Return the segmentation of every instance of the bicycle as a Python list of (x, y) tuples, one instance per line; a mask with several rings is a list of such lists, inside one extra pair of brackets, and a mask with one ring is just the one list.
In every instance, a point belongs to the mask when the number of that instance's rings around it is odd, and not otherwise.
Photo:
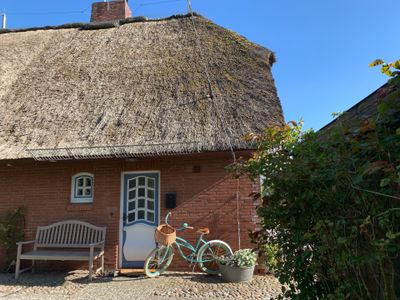
[[(146, 276), (150, 277), (154, 277), (158, 276), (168, 268), (172, 261), (174, 254), (174, 250), (173, 245), (175, 244), (181, 257), (189, 263), (194, 265), (197, 264), (201, 270), (209, 274), (219, 274), (219, 268), (217, 262), (218, 257), (228, 255), (232, 255), (233, 253), (229, 245), (223, 241), (217, 240), (205, 241), (204, 236), (209, 234), (210, 232), (208, 228), (199, 228), (196, 232), (200, 234), (195, 247), (189, 242), (182, 238), (176, 236), (176, 240), (170, 246), (160, 245), (151, 251), (145, 261), (144, 268)], [(174, 230), (181, 231), (190, 229), (193, 230), (194, 228), (183, 222), (182, 227)], [(166, 215), (165, 224), (169, 226), (168, 219), (171, 214), (171, 212)], [(183, 250), (188, 250), (189, 254), (185, 256)]]

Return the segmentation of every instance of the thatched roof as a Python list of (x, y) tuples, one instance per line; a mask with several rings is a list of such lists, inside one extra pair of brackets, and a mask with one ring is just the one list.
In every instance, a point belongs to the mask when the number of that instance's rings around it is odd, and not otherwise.
[(365, 121), (376, 117), (379, 113), (378, 106), (381, 101), (388, 101), (383, 99), (386, 97), (391, 100), (400, 105), (399, 89), (397, 86), (388, 84), (387, 83), (382, 86), (360, 101), (351, 107), (338, 117), (323, 127), (318, 131), (322, 132), (327, 131), (339, 124), (343, 124), (350, 128), (360, 127)]
[[(217, 97), (212, 99), (201, 54), (197, 45), (193, 25), (189, 16), (177, 16), (161, 20), (147, 20), (143, 18), (134, 18), (108, 24), (69, 24), (60, 27), (36, 28), (12, 32), (0, 31), (0, 159), (28, 158), (33, 156), (50, 158), (55, 153), (63, 158), (72, 157), (109, 156), (118, 151), (128, 156), (199, 151), (221, 151), (230, 149), (223, 128), (225, 126), (236, 150), (249, 147), (241, 142), (241, 137), (248, 132), (257, 132), (265, 127), (283, 123), (282, 111), (270, 69), (274, 61), (273, 52), (252, 43), (235, 33), (223, 28), (196, 14), (193, 18), (199, 35), (202, 48), (210, 69), (211, 85)], [(216, 115), (217, 110), (222, 118)]]

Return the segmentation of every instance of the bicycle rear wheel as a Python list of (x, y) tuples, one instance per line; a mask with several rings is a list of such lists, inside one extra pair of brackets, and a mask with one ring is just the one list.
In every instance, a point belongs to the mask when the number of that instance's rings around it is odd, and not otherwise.
[(173, 258), (173, 252), (171, 247), (161, 246), (161, 247), (153, 249), (145, 260), (144, 269), (146, 276), (150, 277), (154, 277), (158, 276), (166, 270), (169, 266)]
[(229, 245), (222, 241), (218, 240), (214, 240), (207, 243), (200, 248), (197, 256), (198, 264), (201, 270), (209, 274), (220, 274), (218, 263), (218, 257), (232, 255), (233, 253)]

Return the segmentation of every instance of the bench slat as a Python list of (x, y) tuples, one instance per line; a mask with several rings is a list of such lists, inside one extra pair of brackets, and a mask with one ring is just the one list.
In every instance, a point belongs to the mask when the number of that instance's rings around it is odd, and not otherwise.
[(58, 243), (63, 244), (64, 244), (63, 240), (65, 231), (65, 224), (64, 224), (60, 226), (60, 229), (58, 235), (58, 240), (57, 238)]
[(48, 233), (50, 235), (54, 234), (50, 231), (52, 230), (46, 231), (38, 230), (40, 238), (38, 242), (39, 243), (41, 244), (45, 244), (47, 241), (47, 237)]
[(86, 237), (88, 230), (88, 229), (86, 226), (84, 229), (84, 233), (83, 238), (81, 242), (83, 245), (86, 241)]
[(67, 244), (69, 243), (68, 241), (69, 235), (68, 237), (70, 230), (70, 225), (72, 224), (66, 224), (65, 229), (65, 231), (63, 235), (63, 243)]
[(105, 227), (97, 227), (85, 222), (77, 221), (66, 221), (57, 223), (44, 227), (38, 227), (36, 245), (38, 247), (53, 247), (82, 248), (86, 248), (90, 244), (104, 241), (105, 237)]
[(58, 229), (57, 227), (53, 227), (55, 228), (51, 228), (48, 230), (44, 230), (45, 232), (49, 232), (49, 238), (46, 237), (45, 241), (44, 239), (44, 244), (50, 244), (54, 239), (57, 233)]
[(77, 231), (77, 229), (79, 229), (78, 225), (77, 227), (76, 224), (72, 224), (71, 227), (71, 231), (69, 236), (68, 243), (75, 243), (74, 239), (73, 241), (74, 235), (71, 233), (76, 232), (76, 235), (80, 235), (79, 234)]
[[(86, 251), (87, 252), (81, 251), (82, 252), (76, 251), (48, 251), (41, 250), (37, 251), (32, 251), (21, 254), (21, 259), (25, 259), (48, 260), (65, 260), (88, 261), (90, 257), (90, 253)], [(100, 251), (95, 251), (94, 254), (94, 258), (95, 258), (102, 252)]]

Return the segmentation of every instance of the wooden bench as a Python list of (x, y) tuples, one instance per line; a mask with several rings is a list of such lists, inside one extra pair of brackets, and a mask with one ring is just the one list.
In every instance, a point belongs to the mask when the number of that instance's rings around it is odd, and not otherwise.
[[(93, 261), (101, 257), (101, 271), (104, 272), (104, 248), (106, 231), (106, 227), (98, 227), (82, 221), (68, 220), (37, 228), (36, 239), (32, 241), (22, 242), (18, 242), (17, 258), (15, 275), (15, 279), (18, 279), (20, 273), (34, 268), (35, 260), (87, 261), (89, 262), (89, 279), (92, 280), (93, 266)], [(20, 270), (20, 264), (21, 260), (32, 260), (32, 267)], [(33, 244), (33, 251), (22, 252), (22, 246), (29, 244)]]

